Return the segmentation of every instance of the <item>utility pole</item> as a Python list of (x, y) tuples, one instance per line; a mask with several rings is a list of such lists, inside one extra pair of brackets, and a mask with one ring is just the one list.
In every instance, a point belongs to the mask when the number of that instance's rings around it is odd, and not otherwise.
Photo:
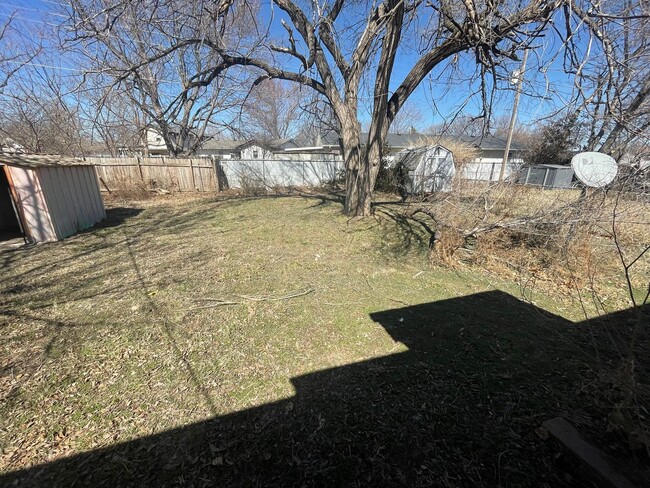
[(525, 49), (521, 67), (516, 80), (517, 85), (509, 128), (508, 135), (499, 177), (499, 181), (502, 182), (504, 178), (507, 163), (515, 124), (517, 116), (517, 111), (522, 88), (524, 75), (528, 54), (528, 49)]

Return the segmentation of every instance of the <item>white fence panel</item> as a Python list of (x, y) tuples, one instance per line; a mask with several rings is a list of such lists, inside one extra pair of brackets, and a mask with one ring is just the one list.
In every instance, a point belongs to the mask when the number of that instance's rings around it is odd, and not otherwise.
[(222, 171), (224, 180), (220, 186), (221, 188), (280, 187), (317, 187), (335, 181), (339, 173), (343, 168), (343, 162), (335, 160), (284, 160), (225, 160), (218, 163)]
[[(485, 181), (498, 181), (502, 162), (479, 162), (477, 163), (466, 163), (463, 167), (461, 175), (463, 179)], [(522, 165), (521, 163), (514, 163), (510, 162), (507, 163), (504, 177), (506, 178), (518, 172)]]

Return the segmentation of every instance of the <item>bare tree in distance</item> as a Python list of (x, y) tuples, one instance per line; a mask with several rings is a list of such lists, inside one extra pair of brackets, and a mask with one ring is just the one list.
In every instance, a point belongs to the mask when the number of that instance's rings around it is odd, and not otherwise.
[(295, 137), (300, 131), (301, 120), (306, 114), (304, 109), (307, 95), (304, 88), (297, 84), (275, 79), (266, 79), (253, 86), (250, 93), (243, 102), (240, 120), (235, 131), (242, 136), (248, 138), (256, 137), (266, 139), (286, 139)]
[[(402, 134), (420, 132), (420, 128), (424, 119), (424, 115), (417, 103), (412, 100), (408, 100), (396, 115), (390, 127), (390, 132)], [(368, 130), (371, 123), (367, 122)]]
[(426, 134), (437, 135), (457, 136), (461, 135), (474, 136), (478, 137), (485, 134), (488, 128), (484, 117), (480, 116), (474, 116), (460, 113), (453, 116), (450, 120), (430, 126), (426, 130)]
[(115, 158), (125, 153), (130, 154), (137, 153), (142, 150), (146, 156), (149, 148), (143, 144), (147, 128), (146, 121), (140, 108), (133, 100), (131, 94), (119, 92), (104, 85), (96, 79), (87, 79), (85, 85), (84, 93), (85, 102), (81, 106), (84, 119), (89, 126), (92, 140), (101, 143), (109, 154)]
[(76, 84), (74, 80), (57, 71), (45, 68), (36, 63), (35, 65), (24, 66), (19, 73), (10, 80), (5, 91), (0, 99), (0, 133), (21, 146), (26, 152), (72, 155), (82, 155), (88, 147), (89, 138), (84, 126), (80, 100), (74, 96), (73, 89)]
[[(610, 15), (597, 9), (575, 5), (574, 8), (589, 29), (583, 32), (574, 32), (568, 41), (575, 58), (565, 58), (565, 64), (576, 73), (574, 109), (581, 115), (579, 122), (587, 130), (582, 144), (585, 149), (602, 151), (613, 156), (617, 159), (627, 152), (628, 146), (636, 142), (647, 144), (650, 138), (650, 7), (644, 2), (628, 0), (609, 2)], [(599, 56), (589, 56), (600, 47)]]
[(63, 9), (70, 17), (63, 25), (66, 49), (81, 59), (88, 79), (94, 79), (94, 87), (101, 87), (97, 112), (100, 123), (107, 112), (106, 106), (115, 99), (115, 91), (129, 98), (130, 104), (141, 112), (140, 118), (129, 123), (138, 125), (144, 140), (146, 127), (152, 127), (161, 135), (171, 155), (193, 152), (203, 141), (206, 134), (223, 118), (223, 125), (228, 125), (229, 112), (239, 106), (245, 93), (246, 77), (242, 68), (236, 67), (237, 77), (230, 78), (226, 70), (233, 65), (223, 61), (218, 51), (210, 47), (213, 43), (238, 42), (249, 34), (251, 24), (250, 17), (254, 12), (249, 5), (232, 11), (226, 6), (212, 10), (207, 6), (193, 2), (158, 2), (154, 5), (145, 1), (124, 2), (71, 0), (69, 9)]
[(20, 32), (20, 28), (16, 24), (15, 15), (12, 14), (6, 19), (0, 22), (0, 93), (2, 93), (12, 79), (23, 67), (27, 65), (37, 56), (41, 49), (38, 39), (25, 39)]

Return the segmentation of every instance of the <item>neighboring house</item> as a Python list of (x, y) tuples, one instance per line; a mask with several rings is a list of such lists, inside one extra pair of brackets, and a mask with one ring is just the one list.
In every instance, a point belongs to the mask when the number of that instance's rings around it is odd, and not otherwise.
[(300, 161), (343, 161), (338, 134), (332, 131), (328, 133), (317, 136), (315, 140), (299, 142), (295, 140), (293, 146), (287, 147), (281, 152), (274, 153), (276, 159)]
[[(148, 127), (145, 132), (145, 140), (143, 146), (146, 144), (146, 152), (151, 156), (167, 156), (170, 154), (162, 134), (158, 129), (152, 127)], [(184, 147), (181, 148), (181, 152), (186, 152), (194, 145), (198, 138), (196, 135), (190, 135), (184, 143)], [(170, 135), (175, 138), (177, 138), (179, 134), (178, 132), (170, 131)]]
[[(475, 160), (466, 165), (463, 171), (463, 176), (468, 179), (483, 180), (498, 180), (506, 144), (505, 139), (490, 135), (477, 137), (469, 136), (444, 136), (449, 139), (457, 139), (476, 148), (479, 154)], [(421, 148), (431, 136), (419, 133), (413, 132), (411, 133), (389, 133), (386, 140), (385, 153), (387, 161), (392, 161), (396, 154), (407, 149)], [(340, 149), (338, 137), (333, 131), (326, 135), (312, 147), (306, 147), (290, 149), (284, 152), (301, 152), (309, 151), (340, 155)], [(524, 148), (514, 142), (511, 144), (506, 172), (506, 177), (515, 172), (522, 166)], [(364, 131), (361, 135), (362, 146), (368, 140), (368, 133)]]
[[(474, 146), (479, 152), (478, 157), (472, 162), (465, 164), (462, 174), (464, 178), (472, 180), (494, 181), (499, 180), (500, 172), (506, 147), (506, 139), (496, 136), (489, 135), (485, 136), (456, 136), (456, 138), (465, 143)], [(505, 172), (505, 179), (519, 171), (524, 162), (523, 158), (524, 148), (513, 141), (510, 147), (508, 159)]]
[(236, 159), (249, 160), (271, 160), (275, 159), (287, 149), (296, 147), (296, 144), (291, 139), (265, 140), (257, 139), (243, 140), (209, 139), (194, 153), (198, 156), (214, 157), (220, 160), (232, 160)]
[(241, 155), (240, 146), (247, 141), (242, 141), (211, 138), (204, 143), (202, 145), (195, 153), (197, 156), (208, 157), (213, 157), (220, 160), (227, 160), (240, 159)]
[(158, 130), (151, 127), (146, 129), (145, 136), (145, 140), (143, 146), (147, 147), (145, 148), (149, 155), (154, 156), (161, 156), (168, 155), (169, 151), (162, 135)]
[(282, 153), (289, 148), (296, 148), (297, 144), (291, 139), (274, 139), (270, 140), (252, 139), (239, 146), (240, 158), (244, 160), (270, 160), (275, 159), (275, 155)]
[(0, 144), (0, 154), (22, 154), (26, 153), (25, 147), (9, 138), (5, 138)]
[[(390, 161), (397, 153), (406, 149), (410, 149), (422, 147), (426, 144), (425, 140), (427, 136), (419, 133), (409, 133), (405, 134), (399, 133), (389, 133), (386, 140), (384, 156)], [(369, 134), (364, 131), (361, 135), (362, 144), (364, 147), (368, 138)]]

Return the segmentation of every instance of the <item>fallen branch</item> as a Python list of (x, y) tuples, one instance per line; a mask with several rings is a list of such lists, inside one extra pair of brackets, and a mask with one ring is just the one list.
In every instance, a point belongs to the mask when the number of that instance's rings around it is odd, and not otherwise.
[(195, 298), (194, 301), (215, 302), (208, 305), (195, 307), (188, 309), (189, 311), (217, 307), (221, 306), (243, 304), (246, 300), (258, 302), (273, 301), (281, 301), (307, 295), (316, 291), (312, 288), (300, 290), (279, 296), (265, 295), (256, 296), (250, 295), (233, 295), (234, 297), (242, 299), (239, 301), (225, 300), (221, 298), (209, 298), (205, 297)]

